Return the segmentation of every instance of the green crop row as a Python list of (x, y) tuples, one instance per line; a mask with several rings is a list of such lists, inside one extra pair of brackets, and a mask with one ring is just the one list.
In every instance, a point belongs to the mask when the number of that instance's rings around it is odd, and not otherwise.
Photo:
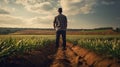
[(67, 40), (75, 45), (79, 45), (79, 46), (90, 50), (95, 52), (99, 54), (102, 54), (104, 56), (113, 57), (120, 58), (120, 38), (116, 37), (118, 38), (114, 37), (110, 37), (106, 38), (108, 37), (104, 38), (93, 37), (91, 38), (81, 38), (77, 39), (79, 38), (75, 39), (69, 39)]
[(42, 37), (37, 38), (39, 37), (28, 37), (30, 38), (26, 37), (21, 38), (17, 37), (10, 37), (5, 39), (0, 39), (0, 61), (5, 59), (7, 57), (14, 54), (23, 54), (25, 52), (29, 52), (36, 49), (42, 48), (52, 43), (54, 43), (54, 39), (50, 39)]

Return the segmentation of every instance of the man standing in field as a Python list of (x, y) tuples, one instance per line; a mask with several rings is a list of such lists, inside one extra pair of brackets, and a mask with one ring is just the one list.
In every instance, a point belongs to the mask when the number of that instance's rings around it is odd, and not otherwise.
[(59, 15), (56, 16), (53, 23), (54, 29), (56, 29), (56, 48), (60, 47), (59, 46), (60, 35), (62, 35), (63, 45), (62, 43), (63, 49), (64, 50), (66, 50), (66, 36), (67, 22), (67, 17), (66, 16), (62, 14), (62, 8), (58, 8)]

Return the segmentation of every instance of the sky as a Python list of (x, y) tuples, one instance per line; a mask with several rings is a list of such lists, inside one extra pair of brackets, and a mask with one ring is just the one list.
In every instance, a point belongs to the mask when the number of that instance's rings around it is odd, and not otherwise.
[(53, 28), (53, 21), (56, 15), (57, 17), (58, 13), (58, 11), (57, 13), (58, 8), (62, 7), (63, 9), (63, 14), (67, 16), (68, 22), (68, 28), (75, 29), (90, 29), (102, 27), (114, 27), (112, 28), (120, 27), (120, 0), (0, 0), (0, 27), (4, 27), (21, 28)]

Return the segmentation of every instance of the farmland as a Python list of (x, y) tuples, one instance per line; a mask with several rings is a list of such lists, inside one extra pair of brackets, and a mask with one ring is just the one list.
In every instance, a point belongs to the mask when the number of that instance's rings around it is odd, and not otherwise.
[(76, 38), (74, 39), (75, 36), (71, 37), (73, 38), (68, 38), (68, 41), (74, 44), (75, 45), (79, 45), (79, 46), (84, 48), (89, 49), (97, 53), (98, 54), (103, 54), (105, 56), (110, 56), (120, 58), (120, 36), (119, 35), (117, 36), (102, 36), (98, 35), (94, 36), (96, 35), (92, 36), (88, 35), (89, 36), (76, 36)]
[[(54, 39), (53, 38), (47, 39), (49, 38), (46, 38), (50, 36), (44, 37), (46, 36), (20, 36), (16, 35), (18, 36), (14, 35), (16, 36), (12, 35), (13, 36), (7, 35), (1, 35), (0, 38), (0, 65), (4, 67), (6, 67), (8, 63), (8, 66), (9, 66), (8, 62), (9, 63), (12, 64), (9, 62), (13, 61), (14, 64), (15, 61), (13, 59), (15, 56), (20, 57), (18, 56), (22, 57), (26, 55), (25, 54), (31, 55), (29, 54), (33, 51), (42, 50), (46, 47), (53, 43), (54, 43)], [(6, 60), (9, 58), (9, 60), (11, 56), (12, 57), (12, 60), (10, 61)], [(45, 49), (46, 51), (47, 49), (48, 48)], [(47, 53), (49, 51), (45, 52)], [(45, 60), (40, 60), (43, 61)], [(54, 52), (53, 50), (52, 52)]]
[(106, 66), (116, 67), (120, 65), (120, 32), (117, 31), (112, 29), (113, 28), (107, 28), (89, 29), (68, 29), (67, 32), (67, 49), (64, 51), (62, 51), (62, 40), (60, 40), (60, 46), (57, 50), (57, 48), (55, 48), (55, 30), (51, 29), (41, 29), (35, 28), (37, 29), (29, 28), (0, 28), (0, 67), (7, 67), (11, 66), (16, 67), (54, 67), (91, 67), (108, 67)]
[[(42, 28), (44, 29), (38, 28), (0, 28), (0, 34), (4, 34), (2, 35), (6, 34), (17, 35), (55, 35), (55, 30), (53, 29), (46, 29)], [(68, 35), (119, 35), (120, 34), (119, 29), (116, 29), (116, 30), (111, 27), (105, 27), (107, 28), (102, 28), (88, 29), (68, 29), (67, 32)]]
[[(102, 63), (103, 62), (107, 60), (110, 60), (110, 62), (108, 62), (105, 64), (106, 66), (110, 64), (112, 65), (110, 66), (114, 66), (119, 64), (120, 54), (120, 35), (84, 35), (67, 35), (67, 50), (62, 52), (61, 47), (58, 49), (55, 48), (55, 35), (0, 35), (0, 65), (4, 67), (6, 66), (13, 65), (23, 67), (23, 66), (36, 67), (40, 66), (47, 67), (52, 66), (50, 67), (59, 66), (65, 67), (65, 65), (76, 66), (76, 67), (83, 66), (89, 66), (93, 65), (96, 67), (100, 66)], [(95, 56), (90, 56), (95, 58), (94, 59), (97, 57), (99, 57), (99, 60), (104, 58), (106, 60), (102, 60), (100, 65), (98, 62), (96, 66), (95, 61), (99, 61), (97, 60), (93, 60), (93, 61), (89, 58), (87, 58), (90, 53), (91, 55), (91, 52), (94, 52)], [(59, 60), (57, 59), (63, 59), (62, 62)], [(67, 56), (67, 60), (66, 57), (63, 56), (65, 55)], [(79, 61), (81, 60), (86, 60), (84, 61)], [(62, 42), (61, 40), (61, 42), (60, 45)], [(79, 58), (81, 57), (82, 59)], [(112, 59), (107, 59), (110, 58)], [(77, 61), (76, 59), (77, 57)], [(88, 54), (85, 54), (86, 53)], [(116, 61), (113, 61), (114, 60)], [(23, 62), (24, 61), (26, 62)], [(60, 64), (61, 63), (63, 64)], [(86, 63), (88, 64), (85, 64)]]

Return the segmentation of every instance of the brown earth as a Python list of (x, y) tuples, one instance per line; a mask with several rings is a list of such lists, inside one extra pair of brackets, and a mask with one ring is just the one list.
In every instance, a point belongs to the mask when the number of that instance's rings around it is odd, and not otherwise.
[(57, 49), (56, 50), (55, 45), (51, 44), (43, 48), (39, 49), (37, 49), (28, 53), (24, 53), (24, 55), (20, 55), (12, 56), (8, 58), (7, 59), (7, 60), (1, 63), (0, 62), (0, 67), (120, 67), (120, 60), (112, 58), (103, 57), (94, 53), (94, 52), (88, 50), (80, 47), (78, 46), (73, 46), (73, 44), (69, 43), (67, 43), (67, 49), (63, 51), (62, 48), (62, 46), (61, 46)]
[[(94, 31), (96, 30), (87, 31), (83, 31), (75, 30), (77, 31), (72, 30), (68, 30), (67, 33), (67, 35), (119, 35), (120, 33), (116, 32), (112, 30), (104, 30), (100, 31), (98, 30)], [(22, 30), (12, 33), (9, 34), (16, 35), (55, 35), (55, 30)]]

